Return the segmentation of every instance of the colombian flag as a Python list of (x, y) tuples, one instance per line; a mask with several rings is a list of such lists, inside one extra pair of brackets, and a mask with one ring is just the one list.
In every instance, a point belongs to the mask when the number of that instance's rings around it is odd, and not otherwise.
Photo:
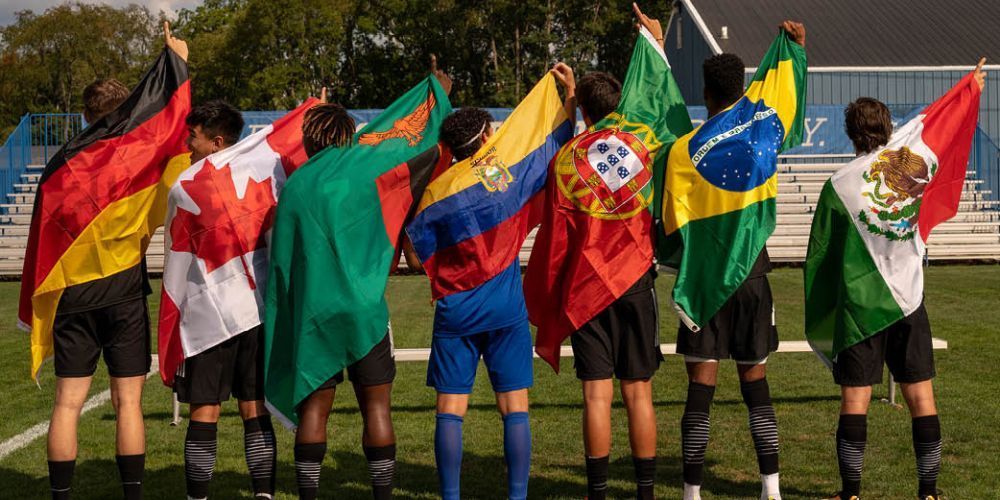
[(514, 262), (529, 230), (537, 224), (538, 208), (533, 201), (546, 184), (548, 164), (558, 150), (572, 135), (572, 124), (559, 97), (554, 77), (547, 73), (517, 107), (499, 129), (473, 156), (455, 164), (430, 183), (420, 202), (416, 213), (406, 231), (431, 281), (432, 293), (435, 299), (477, 287), (500, 273)]
[(65, 288), (111, 276), (140, 264), (154, 230), (164, 222), (169, 188), (180, 172), (189, 166), (185, 143), (186, 133), (185, 119), (192, 108), (187, 64), (171, 50), (166, 48), (125, 101), (116, 109), (90, 126), (65, 145), (46, 165), (37, 190), (22, 275), (18, 324), (31, 331), (32, 374), (36, 379), (41, 363), (53, 355), (52, 326), (60, 298)]
[(661, 263), (678, 270), (673, 293), (675, 306), (682, 321), (695, 332), (712, 317), (745, 279), (773, 231), (776, 224), (777, 154), (801, 143), (806, 89), (806, 55), (804, 49), (783, 32), (770, 46), (745, 94), (734, 104), (676, 142), (668, 159), (662, 217), (666, 238), (660, 248)]

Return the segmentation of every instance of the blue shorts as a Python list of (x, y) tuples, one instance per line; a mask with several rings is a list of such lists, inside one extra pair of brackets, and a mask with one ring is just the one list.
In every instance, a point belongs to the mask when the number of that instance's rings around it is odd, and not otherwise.
[(434, 335), (428, 367), (426, 384), (441, 393), (454, 394), (468, 394), (472, 391), (480, 357), (485, 363), (494, 392), (508, 392), (531, 387), (533, 383), (533, 368), (532, 341), (527, 320), (509, 327), (465, 336), (444, 336)]

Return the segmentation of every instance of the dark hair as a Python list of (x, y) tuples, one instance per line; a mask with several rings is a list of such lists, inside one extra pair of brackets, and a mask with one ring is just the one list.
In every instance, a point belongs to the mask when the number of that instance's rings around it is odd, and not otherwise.
[(890, 110), (881, 102), (871, 97), (861, 97), (848, 105), (845, 110), (845, 130), (858, 153), (868, 153), (879, 147), (887, 144), (891, 136), (893, 129)]
[(595, 123), (615, 111), (620, 101), (622, 85), (615, 77), (605, 72), (593, 71), (586, 74), (578, 80), (576, 90), (577, 99), (584, 115), (591, 123)]
[(703, 65), (704, 88), (706, 97), (711, 97), (720, 107), (727, 107), (737, 101), (742, 95), (744, 91), (744, 75), (745, 67), (743, 62), (736, 54), (722, 53), (713, 56), (705, 60)]
[(83, 91), (84, 117), (87, 122), (91, 123), (95, 122), (115, 109), (129, 96), (129, 89), (116, 79), (109, 78), (107, 79), (99, 79), (88, 85)]
[(235, 144), (240, 138), (244, 125), (244, 121), (239, 110), (223, 100), (211, 100), (193, 108), (186, 120), (186, 124), (191, 127), (200, 126), (204, 134), (211, 137), (221, 136), (227, 145)]
[(307, 156), (311, 157), (329, 146), (341, 146), (349, 142), (355, 132), (355, 122), (344, 107), (339, 104), (331, 103), (324, 103), (313, 107), (306, 111), (302, 127), (304, 148)]
[(464, 107), (452, 113), (441, 124), (440, 139), (451, 151), (456, 160), (463, 160), (473, 155), (482, 145), (482, 140), (478, 138), (492, 122), (492, 117), (488, 112), (480, 108), (470, 107)]

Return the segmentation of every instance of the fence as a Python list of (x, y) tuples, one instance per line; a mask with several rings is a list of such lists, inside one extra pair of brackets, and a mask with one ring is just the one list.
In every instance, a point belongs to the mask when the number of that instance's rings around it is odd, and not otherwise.
[[(0, 194), (13, 192), (13, 184), (18, 182), (27, 165), (44, 164), (66, 142), (84, 127), (82, 116), (78, 114), (34, 114), (25, 116), (0, 150)], [(797, 155), (808, 156), (810, 162), (842, 162), (851, 156), (852, 148), (843, 131), (843, 106), (815, 105), (807, 108), (806, 136), (803, 145), (789, 151), (784, 160), (794, 162)], [(977, 128), (970, 158), (970, 168), (975, 170), (983, 183), (984, 197), (989, 200), (1000, 200), (1000, 148), (982, 128)], [(266, 126), (283, 115), (285, 111), (247, 111), (243, 113), (245, 121), (243, 137)], [(895, 123), (904, 123), (916, 115), (925, 106), (912, 104), (890, 106)], [(377, 109), (348, 110), (360, 127), (382, 112)], [(696, 125), (705, 120), (705, 108), (698, 106), (689, 106), (689, 113)], [(502, 122), (512, 110), (503, 108), (490, 108), (490, 112), (496, 122)]]

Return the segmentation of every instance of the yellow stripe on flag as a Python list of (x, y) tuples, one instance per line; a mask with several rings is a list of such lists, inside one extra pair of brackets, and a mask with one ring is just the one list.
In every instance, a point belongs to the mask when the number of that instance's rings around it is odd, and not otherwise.
[(181, 172), (190, 166), (190, 154), (186, 153), (174, 157), (169, 161), (159, 183), (108, 205), (84, 230), (60, 258), (32, 296), (32, 307), (33, 313), (31, 331), (32, 376), (37, 379), (38, 371), (45, 360), (53, 356), (52, 328), (60, 298), (65, 288), (110, 276), (139, 264), (149, 244), (152, 235), (165, 221), (169, 190)]
[(470, 165), (489, 154), (497, 154), (497, 160), (507, 166), (513, 166), (519, 163), (532, 152), (544, 144), (547, 137), (569, 118), (557, 91), (555, 78), (548, 72), (535, 86), (514, 110), (501, 126), (474, 155), (452, 166), (430, 183), (420, 201), (418, 212), (439, 201), (462, 191), (480, 182)]
[(756, 102), (763, 100), (767, 106), (775, 109), (784, 129), (786, 138), (797, 113), (798, 100), (793, 61), (789, 59), (778, 62), (777, 68), (769, 69), (764, 79), (752, 82), (744, 95), (751, 101)]

